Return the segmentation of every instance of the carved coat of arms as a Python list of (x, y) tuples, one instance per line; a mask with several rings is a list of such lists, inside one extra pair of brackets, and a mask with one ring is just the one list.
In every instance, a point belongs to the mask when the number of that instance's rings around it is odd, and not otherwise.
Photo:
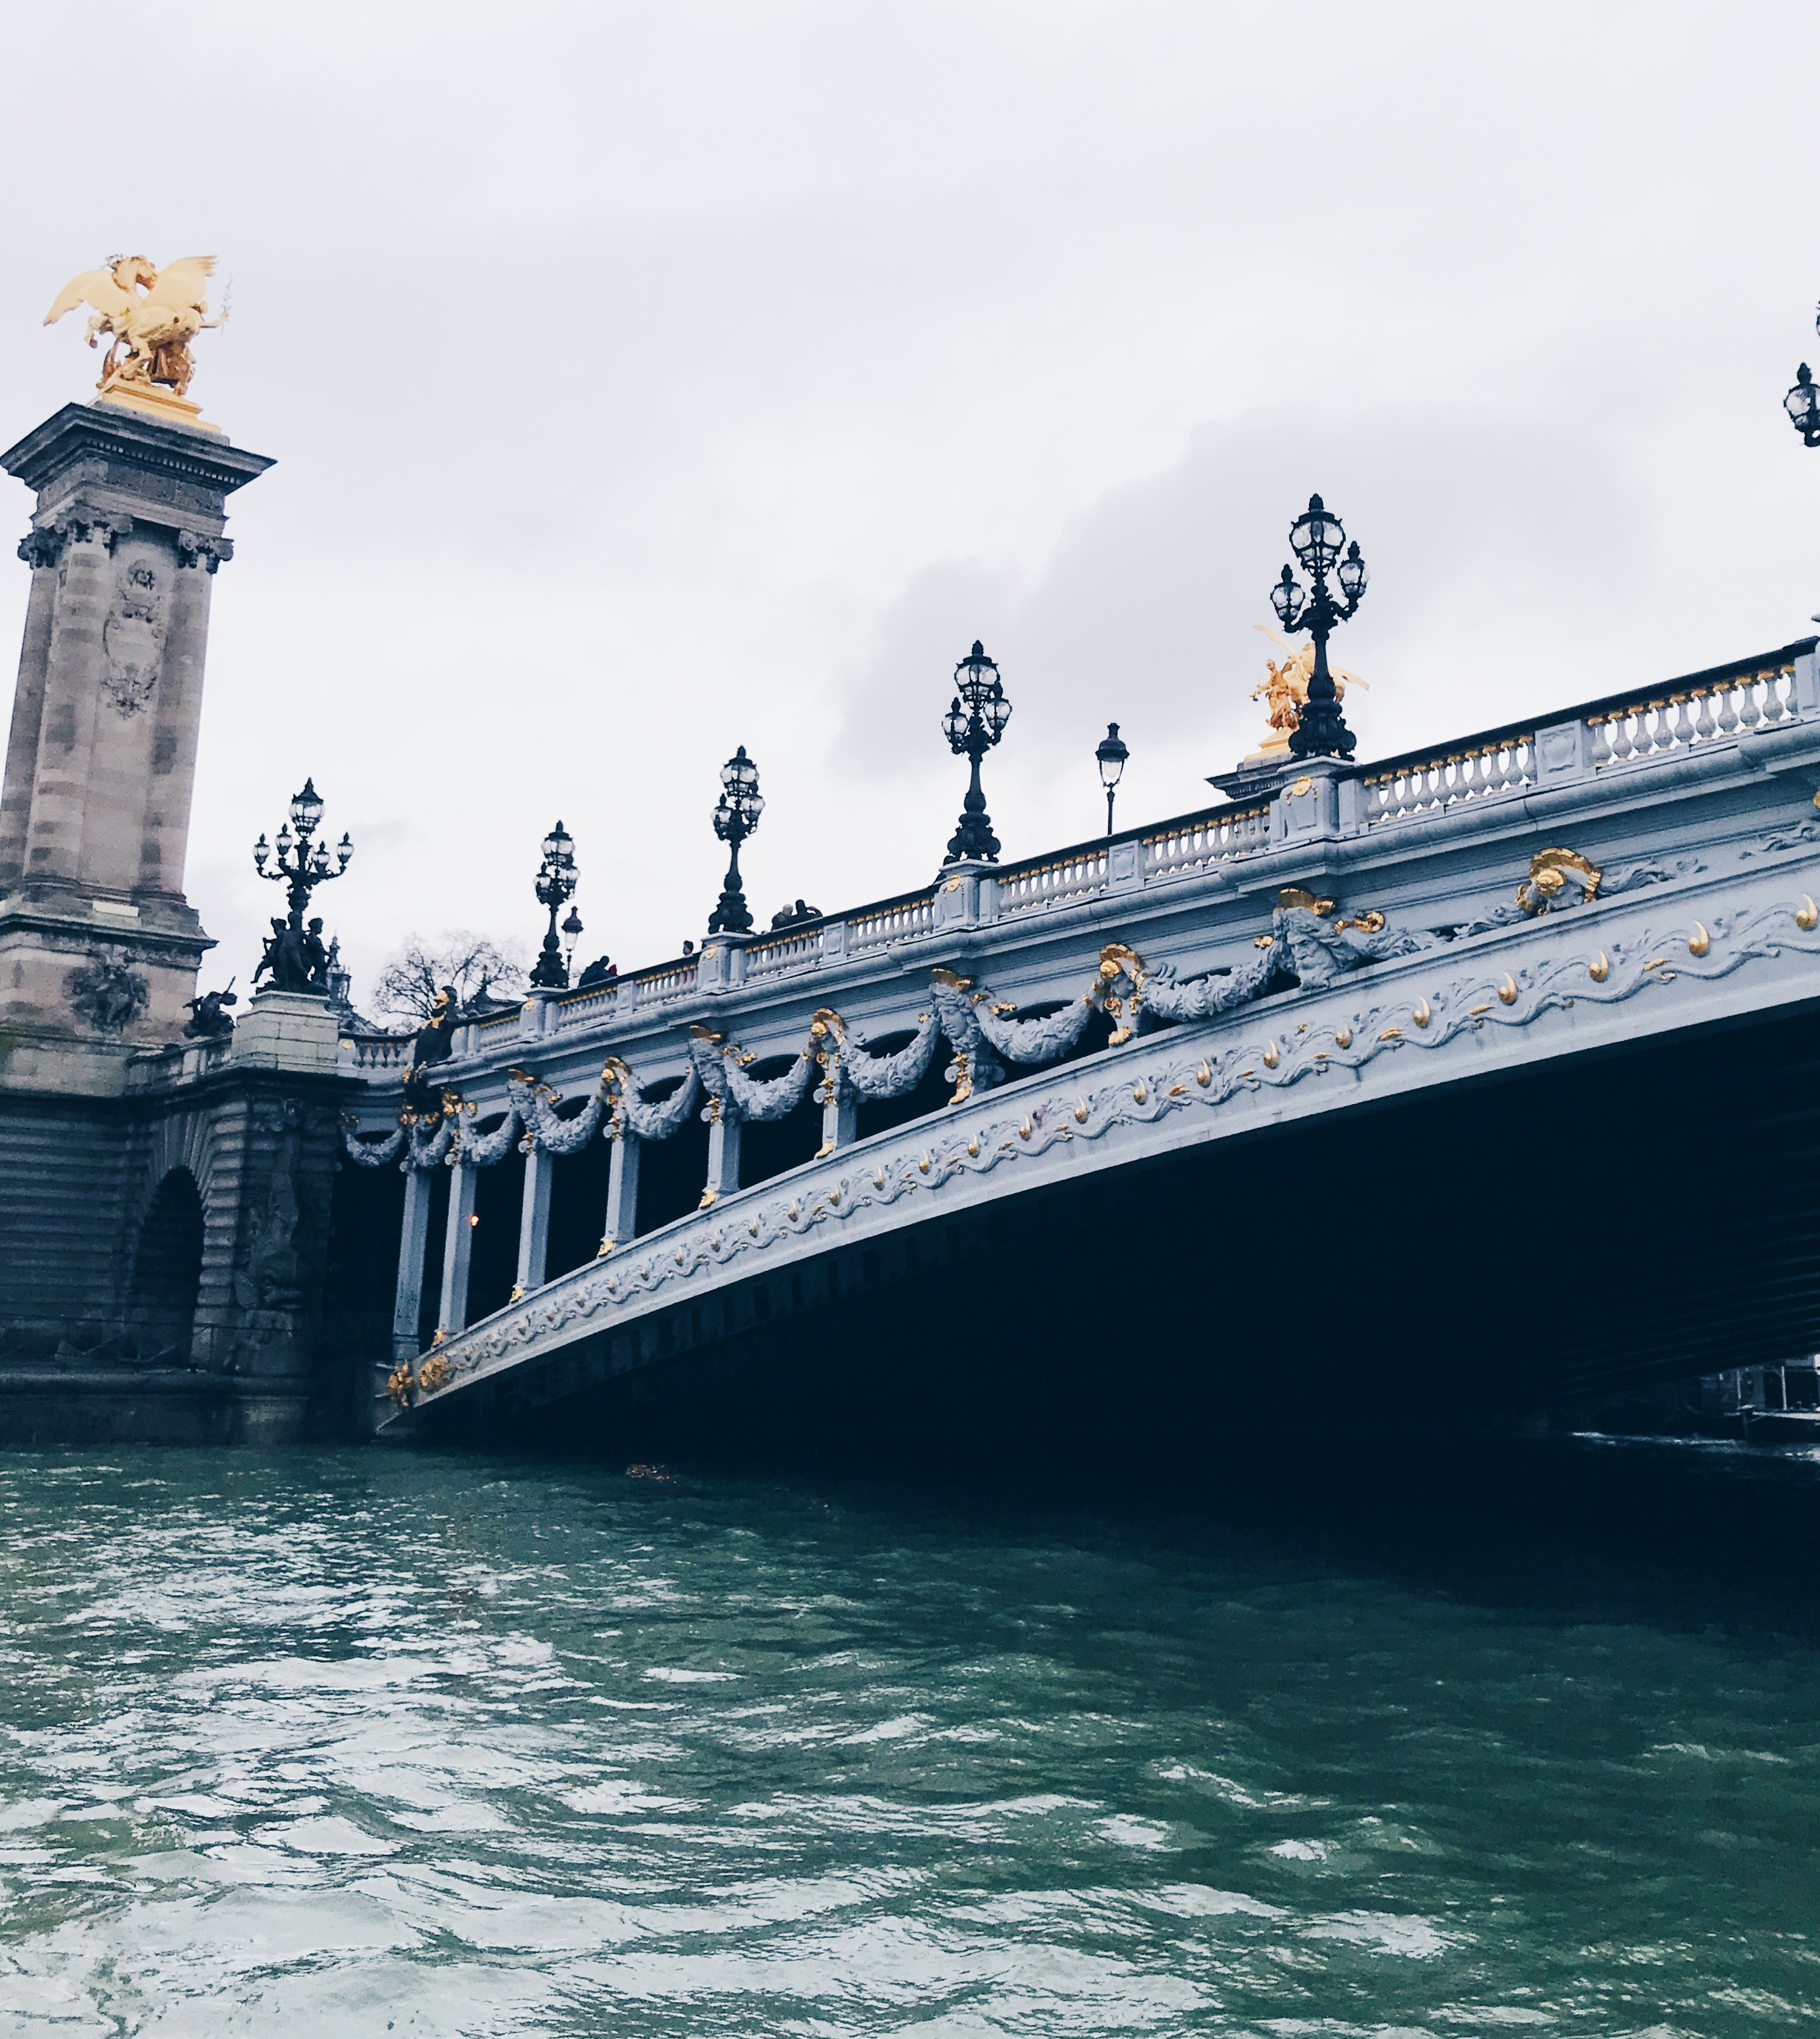
[(123, 561), (117, 577), (116, 598), (102, 633), (107, 662), (100, 682), (104, 692), (122, 716), (131, 716), (146, 702), (160, 674), (167, 626), (163, 571), (158, 564), (141, 555)]

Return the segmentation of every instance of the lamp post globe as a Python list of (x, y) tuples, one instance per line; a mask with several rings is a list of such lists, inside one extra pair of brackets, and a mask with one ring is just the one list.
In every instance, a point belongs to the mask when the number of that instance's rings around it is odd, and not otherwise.
[(1001, 845), (992, 831), (980, 780), (980, 763), (986, 752), (999, 742), (1013, 712), (996, 664), (985, 654), (982, 641), (976, 640), (954, 670), (955, 696), (940, 725), (953, 752), (970, 760), (970, 781), (957, 830), (948, 845), (944, 864), (967, 860), (995, 861)]
[(1106, 793), (1107, 806), (1106, 833), (1109, 837), (1113, 833), (1114, 795), (1129, 754), (1128, 748), (1119, 737), (1119, 724), (1113, 721), (1108, 725), (1106, 737), (1099, 743), (1095, 754), (1101, 782)]

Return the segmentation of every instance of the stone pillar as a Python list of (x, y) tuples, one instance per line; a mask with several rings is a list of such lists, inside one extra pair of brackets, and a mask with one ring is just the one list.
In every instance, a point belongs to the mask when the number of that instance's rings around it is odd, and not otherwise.
[(408, 1170), (392, 1324), (392, 1351), (395, 1362), (406, 1362), (418, 1354), (423, 1283), (428, 1243), (432, 1178), (427, 1170)]
[(464, 1328), (478, 1170), (472, 1165), (458, 1160), (451, 1170), (438, 1321), (439, 1331), (449, 1335)]
[(625, 1130), (612, 1142), (608, 1199), (601, 1251), (603, 1255), (636, 1237), (637, 1186), (643, 1142), (635, 1134)]
[(539, 1146), (527, 1157), (524, 1175), (518, 1265), (513, 1300), (544, 1285), (546, 1277), (548, 1239), (554, 1162), (549, 1153)]
[(0, 465), (37, 493), (21, 556), (33, 570), (0, 811), (0, 1089), (119, 1094), (132, 1052), (180, 1038), (200, 957), (210, 945), (182, 890), (213, 572), (233, 550), (222, 533), (226, 497), (271, 465), (208, 429), (104, 401), (67, 405), (0, 458)]
[(852, 1144), (857, 1137), (857, 1099), (847, 1090), (828, 1096), (829, 1084), (823, 1085), (822, 1152), (828, 1153)]
[(739, 1119), (723, 1115), (723, 1107), (719, 1099), (711, 1100), (704, 1114), (710, 1127), (707, 1173), (702, 1202), (703, 1207), (738, 1188), (741, 1126)]

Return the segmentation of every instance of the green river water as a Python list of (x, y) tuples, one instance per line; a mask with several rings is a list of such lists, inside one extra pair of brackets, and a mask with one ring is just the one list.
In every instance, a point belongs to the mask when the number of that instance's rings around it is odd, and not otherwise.
[(1559, 1521), (1530, 1520), (1526, 1475), (1451, 1518), (1355, 1483), (1340, 1496), (1287, 1453), (1252, 1502), (957, 1489), (698, 1471), (662, 1482), (572, 1464), (388, 1450), (0, 1454), (0, 2039), (91, 2035), (852, 2034), (1752, 2034), (1812, 2027), (1820, 2012), (1820, 1628), (1810, 1615), (1820, 1464), (1585, 1446)]

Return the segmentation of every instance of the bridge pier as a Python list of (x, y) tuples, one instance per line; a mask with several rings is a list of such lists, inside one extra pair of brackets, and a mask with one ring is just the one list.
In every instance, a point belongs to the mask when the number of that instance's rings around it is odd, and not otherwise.
[(637, 1190), (643, 1143), (633, 1133), (624, 1130), (612, 1143), (608, 1198), (601, 1250), (603, 1254), (616, 1246), (630, 1242), (636, 1235)]
[(740, 1186), (740, 1156), (741, 1124), (738, 1119), (726, 1117), (718, 1099), (710, 1105), (708, 1163), (703, 1204), (737, 1190)]
[(858, 1099), (851, 1095), (828, 1098), (825, 1091), (822, 1120), (822, 1152), (831, 1152), (853, 1144), (857, 1137)]
[(471, 1164), (458, 1161), (451, 1171), (441, 1294), (438, 1321), (439, 1333), (449, 1335), (465, 1327), (478, 1171)]
[(392, 1350), (395, 1364), (414, 1360), (419, 1349), (419, 1331), (423, 1277), (428, 1243), (432, 1183), (427, 1171), (412, 1169), (406, 1171), (404, 1200), (392, 1322)]
[(524, 1176), (514, 1299), (543, 1285), (545, 1279), (554, 1158), (540, 1146), (527, 1157)]

